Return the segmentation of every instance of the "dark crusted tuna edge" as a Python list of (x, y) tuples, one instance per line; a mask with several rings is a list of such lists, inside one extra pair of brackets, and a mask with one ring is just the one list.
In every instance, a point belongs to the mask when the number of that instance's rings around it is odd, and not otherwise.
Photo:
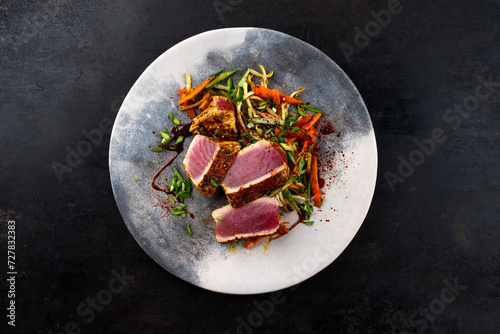
[[(195, 124), (198, 126), (196, 128), (194, 123), (191, 125), (190, 130), (193, 133), (206, 136), (212, 136), (216, 134), (219, 138), (230, 140), (235, 140), (239, 137), (237, 131), (229, 131), (228, 132), (226, 128), (225, 131), (221, 131), (220, 126), (221, 121), (219, 120), (224, 117), (217, 115), (214, 120), (214, 122), (208, 122)], [(233, 119), (236, 121), (236, 118)]]
[(214, 194), (217, 188), (212, 184), (211, 180), (218, 184), (222, 181), (235, 159), (237, 154), (241, 148), (240, 144), (237, 142), (224, 141), (222, 142), (218, 142), (219, 149), (210, 166), (207, 172), (196, 187), (204, 196), (208, 198)]
[(273, 172), (272, 176), (262, 180), (259, 183), (253, 184), (245, 188), (241, 187), (235, 192), (228, 194), (227, 187), (223, 186), (225, 193), (230, 205), (234, 208), (240, 207), (259, 198), (272, 191), (281, 187), (285, 184), (288, 179), (289, 173), (289, 169), (286, 163), (278, 170)]

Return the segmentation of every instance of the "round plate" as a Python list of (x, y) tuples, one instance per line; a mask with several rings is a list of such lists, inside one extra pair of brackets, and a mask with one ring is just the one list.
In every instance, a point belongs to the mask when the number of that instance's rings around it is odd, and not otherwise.
[[(111, 182), (118, 207), (131, 234), (150, 257), (171, 273), (195, 285), (213, 291), (235, 294), (265, 293), (285, 288), (299, 283), (316, 274), (334, 261), (352, 240), (365, 218), (373, 196), (377, 171), (377, 153), (375, 135), (367, 109), (358, 91), (343, 71), (323, 53), (305, 42), (280, 32), (256, 28), (231, 28), (205, 32), (181, 42), (164, 53), (145, 70), (127, 95), (116, 118), (111, 138), (109, 158)], [(166, 194), (152, 190), (151, 181), (156, 172), (173, 156), (173, 152), (152, 153), (150, 149), (159, 146), (158, 132), (173, 127), (168, 117), (169, 111), (182, 122), (190, 121), (185, 112), (179, 111), (177, 90), (185, 86), (185, 74), (190, 73), (195, 86), (220, 69), (259, 69), (260, 64), (273, 73), (269, 86), (287, 94), (305, 86), (301, 98), (325, 112), (320, 128), (331, 124), (335, 132), (320, 136), (319, 172), (325, 183), (322, 189), (325, 199), (321, 208), (315, 210), (312, 217), (313, 225), (300, 224), (284, 237), (268, 242), (266, 238), (249, 250), (244, 248), (244, 243), (219, 244), (215, 238), (215, 223), (211, 217), (212, 211), (227, 204), (227, 200), (221, 191), (208, 200), (193, 188), (193, 197), (185, 200), (188, 209), (196, 218), (180, 218), (169, 213), (172, 207)], [(192, 136), (186, 142), (186, 150), (171, 165), (185, 175), (182, 163)], [(171, 179), (174, 170), (170, 167), (163, 172), (166, 181)], [(288, 213), (281, 221), (295, 222), (296, 216)], [(193, 236), (186, 231), (188, 222)], [(237, 73), (234, 78), (238, 80), (242, 73)]]

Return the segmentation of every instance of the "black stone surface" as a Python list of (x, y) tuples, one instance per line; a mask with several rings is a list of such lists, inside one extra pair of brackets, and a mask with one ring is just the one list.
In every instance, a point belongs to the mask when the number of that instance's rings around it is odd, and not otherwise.
[[(500, 250), (499, 205), (500, 5), (499, 1), (390, 1), (243, 1), (239, 0), (177, 1), (76, 1), (72, 0), (22, 1), (0, 1), (0, 182), (2, 333), (399, 333), (500, 333)], [(370, 212), (353, 242), (333, 264), (302, 284), (273, 295), (232, 296), (205, 291), (172, 276), (148, 257), (130, 235), (117, 209), (110, 185), (107, 158), (111, 125), (125, 94), (145, 68), (161, 53), (182, 40), (203, 31), (232, 26), (254, 26), (278, 30), (304, 40), (326, 53), (344, 69), (362, 94), (372, 117), (379, 147), (379, 167), (377, 187)], [(15, 220), (15, 299), (9, 297), (7, 257), (9, 220)], [(9, 301), (15, 300), (15, 327), (8, 325)], [(78, 160), (70, 153), (79, 149), (86, 154)], [(92, 145), (82, 144), (90, 133), (94, 135)], [(69, 165), (73, 165), (57, 173), (53, 166)], [(92, 313), (87, 305), (95, 303)]]

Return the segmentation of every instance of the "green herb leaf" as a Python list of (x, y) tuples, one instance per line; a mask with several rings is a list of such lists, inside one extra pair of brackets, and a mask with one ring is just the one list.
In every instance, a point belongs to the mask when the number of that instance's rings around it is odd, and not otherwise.
[(167, 131), (165, 129), (165, 132), (160, 131), (160, 135), (162, 136), (162, 139), (161, 144), (163, 145), (167, 145), (171, 140), (171, 138)]
[(183, 138), (185, 137), (181, 136), (177, 139), (176, 144), (182, 143), (181, 142), (185, 139)]
[(315, 222), (313, 221), (303, 221), (302, 223), (306, 225), (311, 225)]
[(303, 105), (298, 105), (301, 107), (305, 109), (313, 112), (316, 113), (324, 114), (324, 112), (323, 112), (319, 109), (312, 106), (310, 106), (302, 104)]
[(210, 180), (210, 182), (214, 187), (218, 187), (220, 185), (218, 183), (213, 180)]
[(287, 188), (282, 191), (283, 196), (287, 199), (290, 204), (296, 211), (301, 212), (301, 211), (297, 204), (291, 195), (289, 189)]
[(190, 228), (189, 223), (187, 225), (187, 229), (189, 236), (192, 236), (192, 232)]
[(160, 135), (165, 139), (170, 139), (170, 134), (169, 136), (168, 132), (164, 131), (166, 132), (160, 131)]
[(135, 182), (138, 182), (139, 180), (139, 178), (135, 178)]
[(216, 217), (215, 219), (222, 221), (224, 221), (224, 218), (220, 217)]
[(303, 168), (305, 165), (307, 161), (305, 160), (307, 159), (306, 156), (303, 155), (299, 162), (298, 173), (299, 176), (303, 169)]
[(242, 78), (240, 80), (238, 84), (239, 87), (243, 87), (243, 85), (246, 81), (248, 77), (250, 69), (247, 69), (247, 70), (244, 74)]
[(169, 197), (169, 201), (173, 204), (171, 205), (175, 205), (175, 200), (170, 196)]
[(224, 71), (224, 68), (215, 73), (209, 76), (209, 77), (213, 77), (218, 75)]
[(175, 118), (171, 112), (169, 112), (169, 117), (172, 122), (176, 125), (180, 125), (180, 124), (179, 120)]
[(223, 80), (229, 77), (236, 72), (240, 70), (231, 70), (233, 71), (228, 71), (223, 73), (218, 77), (213, 80), (208, 84), (205, 87), (205, 89), (207, 89), (218, 83)]
[(163, 151), (163, 148), (159, 147), (158, 148), (152, 149), (150, 150), (153, 152), (159, 152)]
[(184, 180), (182, 176), (177, 170), (175, 167), (173, 169), (175, 174), (179, 179), (180, 180)]

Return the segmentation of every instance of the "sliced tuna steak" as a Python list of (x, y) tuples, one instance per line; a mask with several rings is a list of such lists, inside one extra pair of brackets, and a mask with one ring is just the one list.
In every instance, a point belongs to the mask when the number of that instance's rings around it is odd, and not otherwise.
[(266, 140), (265, 139), (246, 147), (240, 151), (221, 184), (223, 187), (230, 205), (235, 208), (240, 207), (284, 185), (288, 179), (289, 173), (289, 169), (287, 163), (287, 158), (283, 150), (276, 144)]
[(229, 205), (223, 207), (212, 212), (212, 216), (216, 222), (216, 240), (221, 243), (237, 239), (261, 236), (273, 234), (279, 227), (279, 222), (278, 203), (276, 199), (268, 197), (263, 197), (238, 208), (234, 208)]
[(190, 128), (190, 132), (211, 137), (215, 135), (217, 138), (221, 138), (229, 140), (236, 140), (238, 133), (236, 125), (236, 119), (234, 106), (227, 98), (219, 96), (214, 96), (209, 106), (198, 116), (194, 118)]
[(238, 142), (226, 141), (220, 141), (204, 136), (196, 135), (190, 145), (183, 163), (187, 174), (195, 186), (204, 196), (209, 197), (214, 194), (216, 188), (213, 183), (219, 184), (223, 180), (226, 173), (234, 161), (236, 156), (240, 149), (240, 145)]

